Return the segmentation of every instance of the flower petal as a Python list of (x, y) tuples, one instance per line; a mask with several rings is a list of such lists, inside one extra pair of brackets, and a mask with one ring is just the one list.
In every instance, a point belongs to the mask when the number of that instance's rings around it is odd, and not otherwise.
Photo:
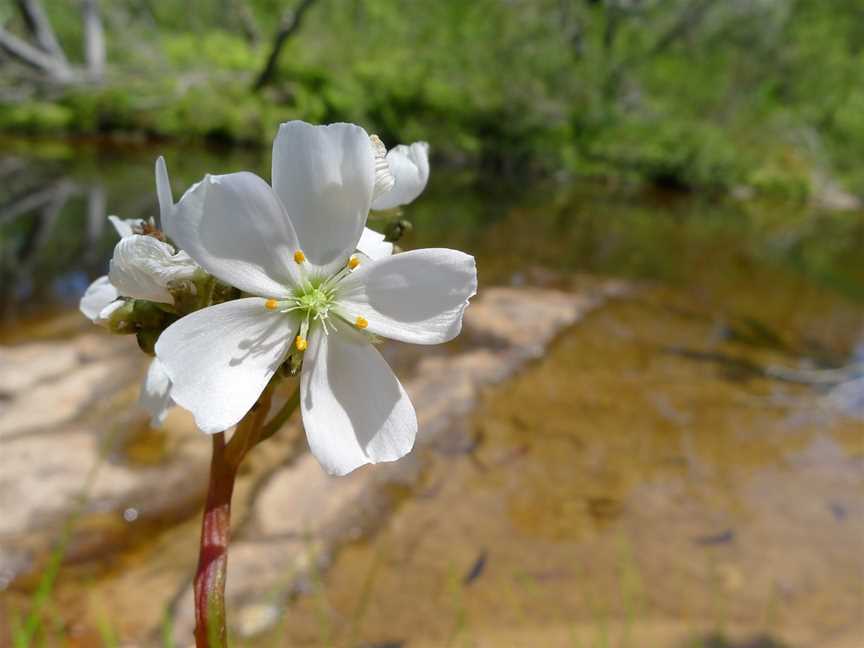
[(339, 306), (350, 322), (360, 315), (368, 321), (368, 331), (392, 339), (419, 344), (434, 344), (449, 341), (461, 331), (462, 316), (470, 298), (476, 293), (477, 277), (474, 258), (461, 252), (447, 249), (423, 249), (403, 253), (361, 265), (340, 284)]
[(174, 240), (173, 223), (173, 212), (174, 208), (173, 195), (164, 157), (159, 156), (155, 164), (155, 173), (157, 197), (160, 214), (160, 227), (169, 239)]
[(357, 250), (373, 260), (387, 257), (393, 255), (394, 243), (385, 241), (385, 235), (377, 232), (365, 226), (361, 237), (357, 244)]
[(156, 353), (172, 383), (171, 395), (176, 403), (191, 411), (199, 428), (208, 434), (223, 431), (239, 422), (254, 404), (286, 356), (299, 323), (292, 315), (268, 310), (263, 299), (255, 297), (236, 300), (202, 309), (180, 319), (162, 333), (156, 345)]
[(93, 322), (99, 324), (105, 322), (101, 316), (104, 309), (118, 299), (119, 295), (117, 289), (111, 282), (108, 276), (102, 276), (93, 281), (87, 289), (81, 299), (79, 305), (79, 310), (89, 319)]
[(413, 202), (424, 190), (429, 178), (428, 142), (415, 142), (409, 146), (399, 145), (390, 150), (387, 154), (387, 158), (395, 183), (391, 190), (377, 197), (372, 205), (372, 209), (379, 210), (389, 209)]
[(158, 358), (154, 358), (150, 365), (139, 394), (139, 405), (151, 415), (151, 427), (159, 427), (163, 424), (169, 409), (175, 405), (170, 393), (171, 381), (162, 363)]
[(412, 449), (417, 430), (416, 414), (407, 394), (380, 353), (362, 336), (346, 329), (341, 329), (326, 335), (319, 329), (311, 336), (310, 345), (305, 355), (301, 377), (301, 413), (310, 449), (329, 474), (344, 475), (364, 464), (398, 460)]
[(135, 233), (133, 228), (140, 227), (143, 221), (140, 219), (121, 219), (115, 215), (109, 215), (108, 218), (114, 227), (121, 239), (130, 236)]
[(303, 251), (311, 263), (333, 269), (343, 264), (348, 255), (353, 252), (362, 232), (371, 203), (375, 179), (375, 154), (369, 135), (359, 126), (341, 123), (324, 126), (315, 126), (298, 121), (281, 124), (273, 145), (272, 180), (274, 189), (282, 201), (294, 226)]
[(298, 248), (297, 237), (279, 200), (267, 182), (252, 173), (243, 172), (217, 176), (208, 176), (187, 191), (172, 211), (172, 239), (208, 272), (225, 282), (246, 292), (267, 297), (286, 297), (297, 280), (297, 269), (292, 257)]
[(390, 169), (389, 163), (387, 159), (387, 150), (383, 143), (377, 135), (371, 135), (370, 139), (372, 143), (375, 156), (375, 174), (373, 192), (373, 201), (380, 196), (390, 191), (393, 187), (395, 183), (395, 179)]
[(171, 283), (192, 278), (198, 267), (186, 253), (175, 253), (171, 246), (150, 236), (133, 234), (120, 240), (115, 247), (114, 254), (110, 263), (109, 276), (120, 295), (163, 303), (173, 303), (173, 298), (167, 288)]

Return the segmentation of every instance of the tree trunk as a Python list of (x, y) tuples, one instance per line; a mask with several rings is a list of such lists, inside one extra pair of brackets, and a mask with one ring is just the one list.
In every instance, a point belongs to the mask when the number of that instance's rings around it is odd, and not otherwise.
[(284, 13), (280, 21), (280, 27), (275, 36), (271, 52), (264, 67), (258, 76), (253, 86), (253, 91), (259, 91), (264, 87), (272, 82), (281, 52), (286, 42), (300, 27), (304, 13), (311, 7), (315, 0), (301, 0), (293, 10), (289, 10)]
[(98, 0), (84, 0), (82, 6), (85, 46), (85, 55), (88, 75), (95, 81), (101, 81), (104, 75), (106, 56), (106, 50), (103, 26), (99, 9)]

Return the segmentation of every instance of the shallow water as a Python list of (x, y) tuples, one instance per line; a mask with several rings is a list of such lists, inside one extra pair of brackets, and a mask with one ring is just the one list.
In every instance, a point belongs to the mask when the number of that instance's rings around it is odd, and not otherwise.
[[(864, 532), (864, 446), (860, 429), (861, 399), (846, 383), (859, 375), (864, 329), (864, 214), (822, 214), (791, 205), (741, 204), (594, 184), (523, 186), (517, 182), (437, 170), (424, 197), (405, 212), (415, 228), (402, 242), (405, 247), (452, 246), (477, 255), (482, 286), (505, 284), (578, 290), (581, 275), (620, 277), (634, 282), (634, 292), (598, 310), (559, 338), (545, 358), (487, 394), (468, 428), (470, 453), (430, 452), (421, 485), (411, 489), (377, 533), (342, 550), (308, 595), (294, 598), (278, 631), (263, 645), (391, 645), (708, 646), (852, 646), (864, 639), (861, 615)], [(115, 238), (105, 213), (142, 218), (155, 213), (151, 148), (6, 144), (0, 161), (1, 341), (10, 344), (77, 333), (89, 326), (72, 311), (88, 281), (104, 272)], [(192, 509), (182, 509), (135, 527), (91, 517), (94, 533), (116, 537), (113, 565), (152, 565), (150, 583), (180, 579), (191, 565), (196, 524)], [(58, 599), (72, 601), (102, 578), (95, 608), (117, 615), (141, 602), (128, 579), (105, 575), (104, 556), (83, 553), (58, 584)], [(164, 149), (176, 194), (204, 173), (252, 167), (266, 176), (266, 154)], [(112, 461), (158, 464), (171, 440), (138, 426)], [(20, 601), (31, 595), (39, 571), (12, 585)], [(83, 632), (80, 645), (100, 645), (93, 629)]]

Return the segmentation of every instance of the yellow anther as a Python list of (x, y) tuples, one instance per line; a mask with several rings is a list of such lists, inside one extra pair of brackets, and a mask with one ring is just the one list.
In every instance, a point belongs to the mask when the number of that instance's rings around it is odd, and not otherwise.
[(355, 326), (360, 329), (364, 329), (368, 327), (368, 322), (365, 318), (361, 316), (357, 316), (356, 320), (355, 321)]
[(360, 260), (355, 256), (351, 256), (347, 264), (348, 268), (352, 270), (356, 268), (360, 264)]
[(276, 310), (278, 307), (278, 301), (274, 299), (267, 299), (265, 303), (265, 307), (269, 310)]
[(293, 258), (297, 264), (299, 264), (303, 263), (306, 259), (305, 254), (301, 251), (303, 250), (297, 250), (294, 254)]
[(298, 351), (304, 351), (308, 348), (308, 343), (306, 339), (298, 335), (295, 339), (295, 345)]

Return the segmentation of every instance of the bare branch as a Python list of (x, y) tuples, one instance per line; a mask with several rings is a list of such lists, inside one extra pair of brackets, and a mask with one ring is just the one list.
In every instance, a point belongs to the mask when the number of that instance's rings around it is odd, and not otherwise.
[(284, 13), (280, 21), (280, 26), (275, 36), (271, 52), (264, 67), (253, 85), (253, 90), (258, 91), (272, 82), (281, 52), (286, 42), (300, 27), (305, 12), (311, 7), (315, 0), (301, 0), (293, 10), (289, 10)]
[(29, 191), (18, 197), (13, 198), (9, 203), (0, 204), (0, 223), (10, 222), (20, 215), (43, 207), (51, 203), (59, 193), (65, 195), (72, 191), (73, 186), (69, 181), (60, 180), (50, 184), (46, 187), (33, 191)]
[(11, 33), (0, 27), (0, 49), (17, 60), (29, 66), (37, 69), (45, 73), (49, 76), (59, 81), (68, 81), (72, 79), (73, 75), (69, 67), (62, 61), (34, 47)]
[(67, 59), (47, 16), (38, 0), (16, 0), (19, 10), (28, 28), (33, 35), (40, 49), (56, 59), (68, 64)]
[(256, 23), (254, 14), (248, 5), (242, 0), (232, 0), (231, 5), (232, 11), (236, 14), (239, 19), (241, 28), (247, 41), (254, 46), (260, 42), (261, 36)]

